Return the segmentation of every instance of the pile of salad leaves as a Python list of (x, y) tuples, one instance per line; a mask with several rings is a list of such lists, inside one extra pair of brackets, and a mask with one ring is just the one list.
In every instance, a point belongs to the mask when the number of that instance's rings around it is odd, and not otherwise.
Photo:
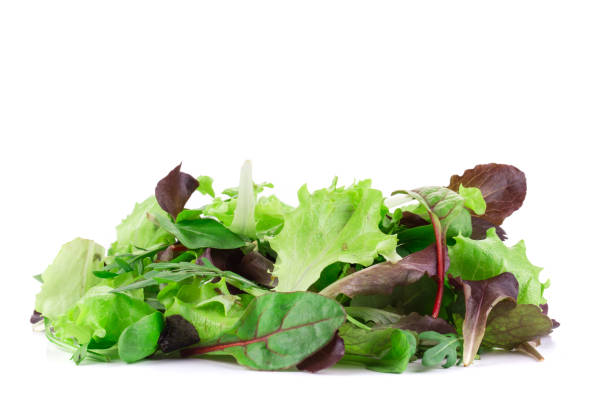
[[(254, 184), (250, 161), (242, 167), (239, 186), (215, 194), (210, 176), (192, 177), (178, 166), (157, 183), (154, 195), (137, 204), (117, 228), (117, 239), (108, 250), (90, 240), (78, 238), (64, 245), (46, 272), (35, 277), (42, 282), (31, 323), (43, 325), (48, 340), (72, 352), (73, 361), (119, 359), (131, 363), (148, 358), (157, 359), (231, 355), (241, 365), (260, 370), (300, 369), (315, 372), (340, 362), (360, 365), (379, 372), (402, 373), (415, 360), (427, 367), (469, 365), (481, 354), (494, 349), (517, 350), (541, 359), (535, 346), (559, 324), (547, 316), (548, 306), (543, 294), (549, 283), (539, 282), (540, 269), (528, 260), (523, 240), (511, 247), (505, 245), (504, 219), (521, 207), (526, 194), (525, 174), (511, 165), (484, 164), (451, 177), (448, 186), (399, 190), (386, 198), (366, 180), (339, 187), (335, 178), (330, 187), (310, 192), (305, 184), (298, 191), (299, 206), (293, 208), (272, 195), (262, 195), (270, 183)], [(210, 203), (196, 210), (184, 207), (194, 192), (208, 196)]]

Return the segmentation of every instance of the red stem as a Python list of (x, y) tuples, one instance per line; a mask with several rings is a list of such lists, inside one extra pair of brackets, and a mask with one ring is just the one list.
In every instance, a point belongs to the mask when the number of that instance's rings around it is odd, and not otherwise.
[[(181, 350), (181, 357), (187, 357), (195, 355), (203, 354), (231, 347), (238, 346), (244, 346), (253, 343), (257, 342), (262, 341), (262, 338), (256, 338), (248, 340), (240, 341), (230, 343), (220, 344), (209, 346), (198, 347), (187, 349)], [(263, 338), (268, 337), (267, 335)]]
[(438, 286), (434, 306), (432, 313), (432, 318), (437, 318), (439, 314), (441, 308), (444, 286), (444, 266), (443, 248), (442, 235), (440, 229), (440, 225), (438, 220), (434, 220), (435, 215), (432, 213), (430, 213), (430, 219), (431, 219), (434, 231), (436, 244), (437, 270)]

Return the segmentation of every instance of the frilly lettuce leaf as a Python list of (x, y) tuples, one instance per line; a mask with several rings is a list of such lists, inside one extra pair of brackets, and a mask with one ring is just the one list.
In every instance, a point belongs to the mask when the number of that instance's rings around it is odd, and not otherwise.
[(93, 241), (80, 238), (77, 238), (63, 246), (53, 262), (42, 275), (43, 284), (40, 292), (36, 298), (36, 310), (49, 319), (53, 320), (66, 312), (92, 287), (104, 281), (91, 273), (103, 266), (104, 248)]
[(369, 266), (379, 254), (394, 262), (400, 259), (395, 250), (397, 242), (396, 235), (385, 235), (378, 227), (381, 220), (383, 202), (382, 193), (370, 187), (370, 180), (365, 180), (346, 188), (333, 185), (327, 189), (322, 189), (310, 194), (305, 185), (298, 191), (299, 207), (286, 215), (283, 229), (279, 234), (269, 240), (271, 247), (278, 255), (273, 274), (279, 279), (276, 290), (281, 292), (307, 290), (319, 277), (322, 270), (329, 265), (338, 261)]
[(450, 265), (447, 274), (467, 280), (483, 280), (499, 275), (504, 272), (510, 272), (515, 276), (519, 284), (519, 289), (517, 301), (520, 304), (530, 304), (539, 305), (547, 302), (542, 296), (544, 289), (548, 287), (548, 283), (542, 284), (539, 280), (539, 274), (542, 268), (535, 266), (527, 259), (525, 244), (523, 240), (512, 247), (507, 247), (496, 234), (495, 228), (490, 228), (487, 232), (487, 237), (483, 240), (473, 240), (469, 238), (460, 236), (455, 238), (456, 242), (453, 246), (449, 247)]
[(162, 215), (165, 213), (157, 202), (155, 197), (151, 196), (141, 203), (136, 204), (132, 213), (125, 218), (120, 225), (116, 226), (117, 234), (117, 241), (112, 244), (108, 255), (113, 255), (133, 252), (137, 248), (150, 248), (160, 244), (168, 243), (169, 244), (174, 242), (174, 238), (172, 235), (149, 220), (147, 216), (148, 213)]
[(95, 349), (102, 349), (111, 347), (117, 343), (121, 334), (125, 328), (147, 315), (156, 311), (144, 301), (122, 293), (111, 293), (112, 288), (107, 286), (96, 286), (88, 291), (67, 313), (59, 317), (53, 324), (55, 332), (59, 338), (66, 340), (73, 338), (81, 345), (89, 345), (88, 348)]

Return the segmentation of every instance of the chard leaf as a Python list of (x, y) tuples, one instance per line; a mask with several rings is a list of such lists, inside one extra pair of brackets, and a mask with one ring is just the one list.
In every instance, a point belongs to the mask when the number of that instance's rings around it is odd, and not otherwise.
[(506, 247), (496, 234), (495, 229), (491, 228), (487, 233), (487, 238), (483, 240), (475, 240), (465, 237), (457, 236), (455, 246), (449, 247), (450, 265), (448, 271), (449, 275), (469, 280), (484, 280), (498, 275), (504, 272), (510, 272), (517, 278), (519, 289), (517, 301), (522, 304), (533, 304), (538, 305), (546, 303), (542, 293), (549, 283), (543, 284), (539, 281), (539, 274), (542, 268), (533, 265), (527, 258), (525, 244), (521, 241), (512, 247)]
[(542, 311), (538, 306), (522, 304), (517, 305), (512, 301), (503, 301), (495, 306), (490, 313), (487, 322), (486, 330), (483, 339), (482, 344), (492, 347), (498, 347), (508, 349), (515, 348), (524, 343), (534, 340), (551, 332), (552, 330), (552, 321)]
[[(376, 264), (367, 268), (349, 275), (335, 282), (320, 292), (322, 295), (333, 298), (340, 294), (344, 294), (350, 297), (358, 295), (391, 294), (396, 286), (408, 286), (418, 281), (425, 275), (432, 277), (436, 276), (437, 261), (436, 256), (436, 249), (434, 245), (430, 245), (429, 247), (421, 251), (408, 255), (396, 263), (387, 262)], [(448, 256), (446, 256), (445, 263), (448, 268)]]
[(526, 179), (524, 173), (515, 167), (510, 165), (498, 164), (490, 163), (492, 164), (479, 165), (471, 169), (465, 171), (462, 176), (454, 175), (451, 178), (449, 188), (455, 191), (459, 191), (461, 184), (465, 187), (475, 187), (479, 188), (486, 203), (486, 212), (480, 217), (496, 225), (501, 225), (505, 218), (521, 207), (526, 194)]
[(92, 241), (78, 238), (63, 245), (55, 259), (42, 275), (43, 282), (40, 293), (36, 297), (36, 310), (53, 321), (65, 313), (91, 288), (102, 283), (103, 280), (95, 276), (92, 272), (103, 267), (104, 248)]
[(194, 191), (198, 188), (199, 184), (198, 180), (186, 173), (180, 172), (181, 164), (179, 164), (162, 179), (158, 183), (155, 190), (155, 196), (161, 208), (169, 214), (175, 219), (179, 213), (183, 210), (186, 203)]
[(370, 370), (389, 373), (401, 373), (405, 371), (410, 360), (416, 351), (416, 337), (411, 332), (392, 328), (366, 330), (347, 323), (342, 326), (339, 333), (344, 341), (345, 347), (345, 355), (342, 361), (351, 362), (362, 364)]
[(346, 316), (341, 306), (335, 301), (311, 292), (293, 292), (289, 293), (271, 293), (255, 298), (251, 303), (234, 329), (220, 337), (216, 342), (207, 346), (183, 350), (181, 355), (188, 356), (211, 353), (231, 355), (241, 364), (251, 368), (263, 370), (278, 370), (295, 366), (327, 345), (345, 320)]
[(343, 357), (345, 353), (344, 341), (342, 340), (337, 331), (331, 341), (320, 350), (312, 355), (308, 357), (296, 366), (299, 370), (313, 372), (313, 373), (332, 366), (336, 364)]
[(333, 186), (310, 194), (305, 185), (299, 191), (298, 196), (300, 203), (299, 207), (287, 215), (282, 231), (269, 241), (272, 248), (278, 255), (273, 274), (279, 280), (276, 290), (282, 292), (286, 291), (305, 290), (318, 280), (322, 270), (329, 265), (338, 261), (370, 266), (379, 253), (391, 261), (397, 261), (400, 257), (395, 253), (396, 237), (387, 235), (380, 231), (379, 226), (383, 202), (381, 192), (370, 187), (370, 181), (363, 181), (346, 188)]
[(206, 247), (215, 248), (228, 249), (241, 247), (245, 245), (245, 241), (214, 219), (208, 218), (189, 220), (183, 220), (175, 223), (166, 217), (160, 215), (154, 214), (154, 218), (162, 228), (172, 234), (184, 245), (189, 249), (208, 248)]
[(488, 317), (494, 306), (502, 301), (507, 300), (515, 301), (518, 293), (518, 283), (515, 277), (511, 274), (506, 272), (489, 279), (478, 281), (456, 280), (458, 286), (462, 286), (465, 299), (465, 319), (462, 326), (462, 334), (464, 338), (463, 350), (464, 352), (463, 362), (466, 367), (472, 363), (484, 336)]
[(427, 331), (419, 334), (419, 340), (420, 344), (431, 345), (433, 342), (435, 345), (424, 352), (422, 359), (422, 364), (427, 367), (436, 367), (442, 365), (443, 368), (448, 368), (458, 363), (458, 349), (460, 352), (461, 344), (460, 339), (454, 334), (443, 334), (433, 331)]
[(127, 363), (131, 363), (145, 358), (152, 354), (156, 351), (159, 337), (163, 327), (163, 318), (161, 313), (157, 311), (143, 317), (124, 329), (119, 338), (118, 343), (118, 353), (120, 358)]

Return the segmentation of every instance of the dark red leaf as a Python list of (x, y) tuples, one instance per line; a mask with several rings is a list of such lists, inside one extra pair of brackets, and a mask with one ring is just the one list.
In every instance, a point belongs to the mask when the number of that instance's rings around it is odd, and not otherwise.
[(35, 310), (34, 309), (33, 313), (30, 318), (30, 322), (31, 324), (35, 324), (43, 320), (43, 315)]
[[(437, 268), (436, 245), (433, 244), (423, 250), (409, 255), (396, 263), (387, 262), (379, 263), (340, 279), (321, 291), (322, 295), (333, 298), (342, 293), (350, 297), (358, 295), (391, 294), (396, 286), (406, 286), (416, 282), (425, 274), (431, 277), (437, 277)], [(445, 263), (444, 272), (449, 268), (448, 251), (444, 251)]]
[(310, 356), (297, 365), (298, 369), (303, 371), (316, 372), (334, 365), (344, 356), (345, 350), (343, 339), (339, 335), (337, 330), (335, 334), (330, 342), (321, 349)]
[(391, 327), (400, 329), (413, 331), (419, 333), (427, 331), (435, 331), (442, 334), (456, 333), (456, 329), (443, 319), (439, 318), (434, 318), (431, 316), (423, 316), (415, 312), (401, 318), (396, 322), (384, 327)]
[(507, 239), (506, 233), (501, 227), (490, 222), (482, 218), (476, 216), (472, 216), (472, 233), (470, 238), (476, 240), (482, 240), (486, 238), (486, 234), (487, 230), (494, 227), (499, 238), (503, 241)]
[(188, 321), (180, 315), (173, 315), (165, 318), (165, 326), (158, 340), (158, 345), (163, 352), (168, 353), (197, 343), (201, 340), (195, 327)]
[(158, 252), (155, 261), (158, 262), (168, 262), (172, 260), (177, 257), (181, 253), (187, 251), (187, 249), (183, 244), (177, 243), (167, 247), (167, 248), (162, 251)]
[(175, 219), (178, 214), (183, 210), (186, 203), (192, 194), (199, 186), (199, 182), (195, 178), (188, 174), (180, 171), (181, 163), (165, 177), (158, 182), (155, 190), (155, 194), (158, 204)]
[(430, 223), (425, 220), (419, 216), (413, 213), (407, 211), (403, 211), (399, 224), (407, 228), (411, 228), (421, 226), (427, 225)]
[(477, 166), (470, 170), (466, 170), (462, 176), (455, 175), (451, 176), (449, 188), (457, 192), (461, 184), (465, 187), (478, 187), (481, 191), (486, 203), (486, 213), (479, 217), (496, 225), (501, 225), (505, 218), (521, 207), (526, 195), (526, 179), (524, 173), (515, 167), (510, 165), (491, 163)]
[(271, 272), (274, 266), (274, 263), (257, 251), (252, 251), (243, 257), (238, 268), (237, 273), (246, 278), (262, 285), (271, 288), (276, 286), (278, 279), (272, 276)]

